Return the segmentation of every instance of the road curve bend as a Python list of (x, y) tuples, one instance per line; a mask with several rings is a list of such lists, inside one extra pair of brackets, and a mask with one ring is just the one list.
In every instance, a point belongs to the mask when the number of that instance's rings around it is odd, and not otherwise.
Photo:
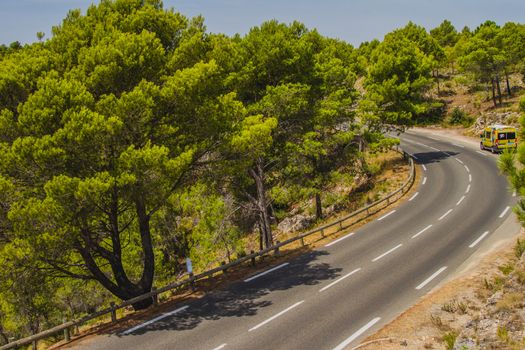
[(81, 349), (342, 349), (354, 347), (369, 334), (390, 321), (413, 304), (422, 296), (451, 274), (486, 241), (512, 212), (510, 208), (515, 202), (506, 180), (498, 171), (496, 164), (497, 156), (477, 150), (468, 144), (453, 140), (430, 136), (426, 133), (411, 132), (401, 135), (402, 148), (414, 156), (422, 175), (414, 193), (401, 205), (355, 231), (350, 232), (326, 245), (245, 280), (236, 282), (226, 289), (215, 291), (204, 297), (118, 333), (99, 336), (72, 346)]

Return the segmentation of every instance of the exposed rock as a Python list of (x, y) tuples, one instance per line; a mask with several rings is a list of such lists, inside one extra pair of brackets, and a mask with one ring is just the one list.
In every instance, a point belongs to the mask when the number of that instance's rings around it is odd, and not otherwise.
[(519, 118), (520, 114), (515, 112), (486, 112), (481, 114), (476, 120), (473, 126), (468, 130), (475, 134), (479, 134), (486, 126), (494, 124), (512, 125), (517, 126), (517, 122)]
[(277, 228), (280, 232), (285, 233), (294, 232), (302, 230), (310, 226), (313, 222), (315, 220), (313, 216), (307, 216), (300, 214), (294, 216), (286, 218), (278, 224)]

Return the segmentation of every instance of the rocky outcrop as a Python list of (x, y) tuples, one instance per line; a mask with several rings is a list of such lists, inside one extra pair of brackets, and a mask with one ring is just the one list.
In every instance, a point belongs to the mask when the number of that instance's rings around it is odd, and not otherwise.
[(469, 133), (477, 135), (482, 130), (488, 125), (497, 124), (509, 125), (518, 126), (518, 121), (520, 114), (516, 112), (484, 112), (477, 118), (475, 122), (471, 128), (469, 128)]

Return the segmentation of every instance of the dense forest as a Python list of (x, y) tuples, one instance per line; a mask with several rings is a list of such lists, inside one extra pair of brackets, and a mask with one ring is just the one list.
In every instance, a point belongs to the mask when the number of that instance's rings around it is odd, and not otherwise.
[[(256, 240), (260, 249), (273, 245), (276, 219), (296, 201), (312, 199), (318, 219), (323, 216), (323, 192), (340, 173), (367, 172), (366, 150), (378, 151), (398, 142), (383, 135), (388, 131), (399, 130), (444, 115), (444, 103), (440, 100), (444, 73), (460, 73), (469, 78), (472, 85), (488, 87), (495, 106), (513, 92), (508, 76), (525, 73), (525, 25), (510, 23), (501, 26), (489, 21), (472, 30), (467, 27), (458, 32), (448, 20), (430, 31), (412, 23), (356, 48), (345, 42), (325, 37), (300, 23), (265, 22), (242, 37), (208, 33), (202, 17), (190, 18), (164, 7), (160, 0), (103, 0), (83, 13), (73, 9), (47, 39), (39, 32), (37, 42), (29, 45), (12, 44), (0, 46), (0, 317), (0, 344), (41, 330), (94, 310), (114, 299), (126, 300), (151, 290), (152, 286), (176, 280), (185, 272), (184, 262), (189, 256), (199, 270), (223, 260), (225, 254), (237, 256), (245, 253), (244, 240)], [(152, 300), (134, 305), (136, 309), (147, 308)]]

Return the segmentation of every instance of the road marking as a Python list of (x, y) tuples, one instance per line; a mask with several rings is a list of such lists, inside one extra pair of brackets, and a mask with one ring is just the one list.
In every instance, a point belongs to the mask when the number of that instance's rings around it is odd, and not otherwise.
[(255, 330), (270, 322), (284, 314), (289, 311), (298, 306), (304, 302), (304, 300), (298, 302), (284, 310), (273, 316), (255, 326), (249, 329), (250, 332)]
[(457, 158), (455, 158), (457, 162), (458, 161), (460, 164), (464, 164), (465, 163), (461, 160)]
[(480, 151), (475, 151), (478, 153), (484, 156), (489, 156), (485, 153)]
[(219, 346), (213, 349), (214, 350), (219, 350), (224, 348), (227, 344), (225, 343), (223, 344), (222, 344)]
[(469, 182), (472, 182), (472, 176), (473, 175), (469, 174)]
[(449, 153), (444, 151), (441, 151), (441, 152), (450, 157), (452, 157), (452, 154)]
[(445, 266), (441, 268), (428, 278), (415, 288), (417, 289), (415, 290), (420, 290), (423, 288), (435, 278), (440, 274), (448, 268)]
[(354, 232), (352, 232), (340, 238), (325, 245), (325, 247), (329, 247), (337, 243), (338, 243), (343, 240), (352, 236), (356, 233)]
[(469, 248), (473, 248), (474, 247), (484, 238), (489, 234), (489, 231), (484, 232), (476, 241), (474, 241), (471, 245), (470, 243)]
[(470, 170), (468, 166), (466, 165), (464, 165), (465, 168), (468, 173), (470, 173)]
[(466, 197), (464, 194), (457, 203), (456, 206), (459, 206), (461, 203)]
[(425, 185), (427, 180), (427, 177), (424, 177), (422, 183), (422, 185)]
[(499, 218), (503, 218), (508, 211), (509, 211), (510, 207), (511, 206), (507, 206), (503, 212), (499, 215)]
[(408, 200), (411, 201), (416, 198), (419, 194), (419, 192), (417, 192)]
[(465, 192), (466, 194), (469, 193), (470, 189), (471, 189), (471, 185), (469, 184), (467, 187), (466, 191)]
[(512, 195), (514, 197), (518, 196), (517, 195), (517, 193), (515, 190)]
[(428, 225), (428, 226), (413, 236), (412, 235), (411, 239), (415, 239), (416, 238), (423, 233), (432, 227), (434, 225)]
[(412, 155), (413, 159), (415, 160), (419, 160), (419, 158), (414, 155)]
[(373, 259), (372, 262), (375, 262), (379, 260), (389, 254), (396, 250), (402, 246), (402, 244), (400, 244), (395, 247), (391, 249), (383, 254)]
[(441, 141), (441, 139), (430, 136), (427, 137), (429, 138), (437, 141)]
[(163, 319), (171, 316), (188, 308), (189, 306), (187, 305), (167, 313), (165, 313), (157, 317), (138, 325), (127, 330), (121, 333), (123, 335), (127, 335), (137, 330), (145, 327), (151, 324)]
[(427, 169), (425, 165), (422, 165), (424, 171), (427, 171)]
[(453, 209), (450, 209), (437, 220), (440, 221), (453, 211)]
[(437, 148), (430, 146), (426, 146), (433, 150), (440, 152), (441, 150)]
[(352, 335), (337, 346), (332, 350), (341, 350), (345, 349), (345, 347), (356, 339), (382, 319), (380, 317), (376, 317), (357, 331)]
[(465, 146), (455, 143), (452, 143), (452, 145), (462, 148), (465, 148)]
[(361, 270), (361, 268), (358, 268), (356, 269), (344, 276), (331, 283), (319, 290), (319, 292), (322, 292), (327, 289), (333, 286), (343, 280), (347, 278)]
[(282, 264), (277, 266), (261, 273), (255, 275), (251, 277), (244, 280), (244, 282), (249, 282), (255, 279), (265, 275), (283, 267), (284, 267), (290, 264), (288, 263), (284, 263)]
[(376, 220), (379, 221), (380, 221), (395, 213), (397, 211), (395, 210), (392, 211), (387, 214), (386, 214), (378, 219)]

